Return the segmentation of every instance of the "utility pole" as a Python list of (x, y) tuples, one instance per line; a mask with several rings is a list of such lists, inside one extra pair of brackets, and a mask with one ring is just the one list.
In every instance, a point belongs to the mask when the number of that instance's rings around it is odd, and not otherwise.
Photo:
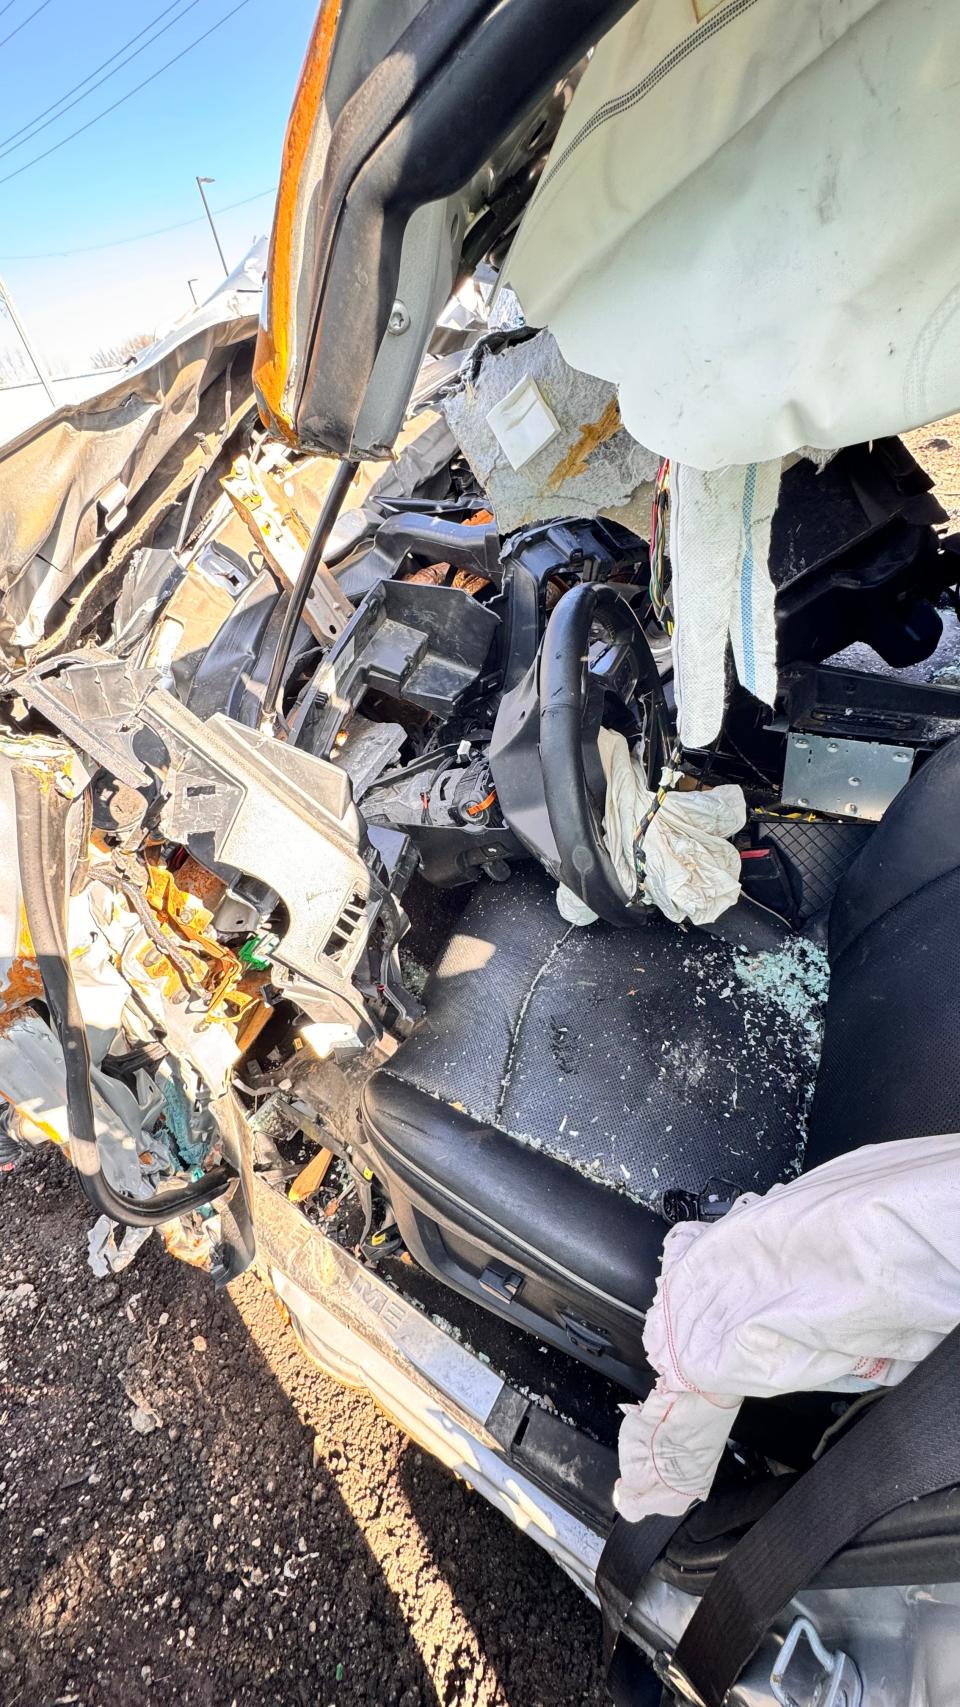
[(29, 338), (3, 279), (0, 277), (0, 301), (17, 333), (53, 409), (58, 408), (58, 400), (52, 386), (52, 382), (45, 364)]
[(197, 306), (197, 299), (194, 286), (197, 281), (196, 277), (187, 279), (188, 289), (189, 289), (194, 306)]
[(229, 271), (203, 186), (215, 182), (214, 178), (197, 175), (196, 182), (224, 271), (225, 276), (229, 276)]

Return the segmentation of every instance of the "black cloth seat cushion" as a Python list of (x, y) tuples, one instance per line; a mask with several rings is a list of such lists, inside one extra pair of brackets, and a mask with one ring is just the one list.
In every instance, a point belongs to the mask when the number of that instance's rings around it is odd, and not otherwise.
[(683, 931), (656, 913), (631, 932), (598, 923), (585, 930), (566, 925), (556, 910), (555, 887), (538, 867), (528, 866), (504, 886), (480, 885), (435, 970), (426, 993), (427, 1017), (378, 1077), (381, 1125), (388, 1079), (394, 1079), (657, 1210), (668, 1189), (699, 1193), (712, 1177), (758, 1192), (800, 1170), (805, 1122), (815, 1068), (804, 1025), (743, 985), (735, 970), (737, 951), (694, 930)]
[(956, 1046), (960, 983), (960, 739), (941, 746), (899, 794), (841, 883), (831, 912), (829, 942), (831, 980), (820, 1068), (811, 1116), (807, 1168), (868, 1143), (960, 1131), (960, 1060)]

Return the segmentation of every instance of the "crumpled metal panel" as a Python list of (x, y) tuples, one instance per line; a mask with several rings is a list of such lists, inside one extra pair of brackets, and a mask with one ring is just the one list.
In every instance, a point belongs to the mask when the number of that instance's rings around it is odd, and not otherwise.
[(260, 297), (263, 246), (257, 246), (214, 297), (147, 352), (126, 376), (95, 397), (62, 407), (0, 449), (0, 651), (13, 658), (41, 639), (47, 617), (107, 534), (99, 498), (107, 494), (113, 506), (118, 481), (125, 488), (127, 501), (140, 490), (171, 447), (191, 432), (203, 393), (241, 346), (254, 343)]

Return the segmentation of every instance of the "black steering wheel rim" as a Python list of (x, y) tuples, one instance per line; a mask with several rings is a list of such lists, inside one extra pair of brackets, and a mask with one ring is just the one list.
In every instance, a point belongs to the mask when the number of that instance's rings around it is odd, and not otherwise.
[(611, 586), (585, 582), (562, 596), (548, 623), (540, 654), (540, 753), (547, 813), (559, 856), (559, 875), (563, 883), (604, 920), (619, 926), (635, 925), (645, 910), (637, 898), (628, 900), (602, 838), (602, 815), (591, 797), (584, 756), (584, 721), (589, 685), (585, 664), (592, 632), (600, 626), (635, 668), (635, 697), (643, 700), (647, 709), (649, 738), (646, 765), (648, 779), (655, 787), (669, 752), (669, 715), (657, 667), (640, 623), (629, 603)]

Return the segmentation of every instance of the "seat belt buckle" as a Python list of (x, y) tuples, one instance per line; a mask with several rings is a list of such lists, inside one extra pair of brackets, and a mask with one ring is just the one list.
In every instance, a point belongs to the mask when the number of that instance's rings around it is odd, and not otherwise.
[(805, 1617), (798, 1617), (787, 1634), (773, 1667), (770, 1678), (771, 1689), (781, 1707), (861, 1707), (863, 1692), (862, 1680), (855, 1662), (842, 1650), (832, 1652), (826, 1648), (813, 1624)]
[(669, 1189), (662, 1194), (662, 1215), (672, 1224), (687, 1221), (713, 1222), (722, 1218), (733, 1206), (742, 1193), (742, 1188), (736, 1183), (720, 1178), (711, 1178), (700, 1192), (696, 1193), (680, 1188)]

